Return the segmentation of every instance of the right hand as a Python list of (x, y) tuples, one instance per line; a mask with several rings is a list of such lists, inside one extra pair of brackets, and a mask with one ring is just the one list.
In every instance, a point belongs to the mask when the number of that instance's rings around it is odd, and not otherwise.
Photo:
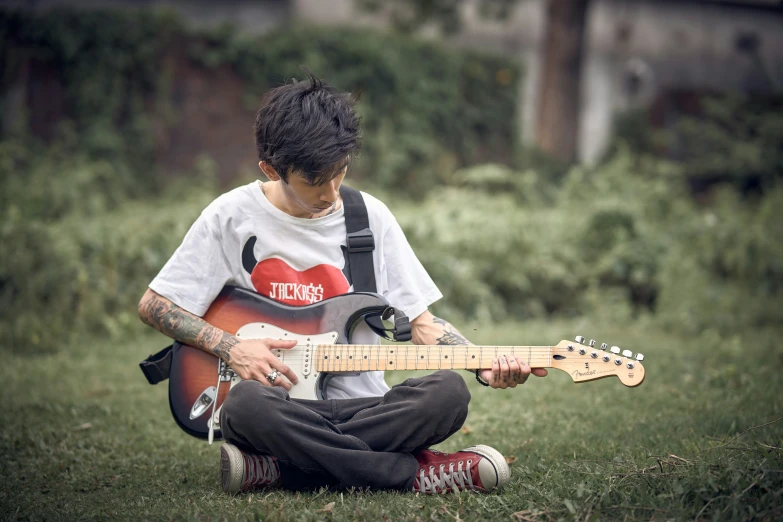
[[(252, 339), (245, 339), (239, 341), (231, 350), (229, 366), (244, 380), (256, 380), (267, 386), (281, 386), (287, 390), (291, 389), (293, 384), (297, 384), (298, 380), (294, 372), (271, 352), (272, 349), (292, 349), (298, 342), (294, 340)], [(271, 373), (274, 368), (280, 373), (272, 385), (266, 376)]]

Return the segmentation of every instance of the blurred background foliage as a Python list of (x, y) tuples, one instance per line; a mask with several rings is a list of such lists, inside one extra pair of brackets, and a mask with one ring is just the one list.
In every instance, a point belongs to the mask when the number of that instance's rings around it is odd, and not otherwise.
[[(33, 134), (23, 111), (3, 129), (0, 148), (0, 333), (4, 347), (19, 346), (30, 352), (57, 350), (75, 333), (96, 333), (111, 338), (144, 328), (135, 317), (138, 299), (205, 205), (223, 190), (247, 178), (219, 179), (214, 161), (203, 155), (178, 178), (162, 171), (156, 163), (156, 121), (176, 121), (178, 109), (169, 102), (170, 79), (161, 64), (164, 49), (183, 48), (194, 66), (210, 69), (229, 68), (243, 79), (249, 105), (255, 107), (261, 92), (301, 73), (301, 63), (342, 89), (360, 91), (365, 139), (363, 153), (350, 175), (356, 186), (378, 195), (390, 206), (445, 298), (435, 306), (435, 313), (489, 324), (500, 319), (563, 316), (610, 317), (618, 321), (651, 321), (683, 333), (724, 332), (780, 323), (783, 286), (783, 221), (776, 214), (783, 205), (783, 112), (780, 105), (731, 96), (709, 100), (698, 117), (687, 118), (664, 135), (644, 126), (632, 111), (618, 121), (618, 142), (600, 165), (556, 170), (546, 163), (517, 160), (514, 110), (522, 70), (507, 58), (450, 50), (406, 36), (342, 29), (293, 28), (251, 38), (226, 28), (196, 33), (165, 12), (54, 11), (43, 16), (0, 11), (3, 75), (9, 78), (20, 55), (50, 64), (61, 72), (65, 95), (64, 117), (50, 137)], [(12, 103), (13, 97), (4, 92), (1, 103)], [(248, 120), (248, 147), (253, 147)]]
[(649, 126), (647, 110), (638, 109), (626, 111), (617, 118), (616, 127), (617, 141), (628, 144), (636, 153), (665, 157), (679, 164), (692, 192), (699, 193), (710, 189), (717, 184), (729, 184), (744, 194), (765, 192), (781, 182), (783, 174), (783, 96), (753, 96), (737, 93), (729, 93), (719, 96), (706, 96), (700, 100), (699, 114), (684, 114), (666, 131)]

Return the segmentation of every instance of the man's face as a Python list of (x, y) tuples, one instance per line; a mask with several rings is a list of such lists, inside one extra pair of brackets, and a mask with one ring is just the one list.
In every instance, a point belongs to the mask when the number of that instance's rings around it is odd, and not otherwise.
[(311, 185), (302, 174), (289, 174), (287, 183), (281, 183), (283, 192), (290, 203), (306, 212), (317, 215), (323, 213), (335, 205), (339, 198), (339, 189), (347, 172), (347, 165), (338, 175), (322, 185)]

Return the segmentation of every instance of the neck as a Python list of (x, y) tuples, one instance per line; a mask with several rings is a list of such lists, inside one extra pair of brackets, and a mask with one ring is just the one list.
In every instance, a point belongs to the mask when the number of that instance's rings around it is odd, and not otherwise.
[(390, 370), (478, 369), (491, 367), (492, 360), (501, 355), (514, 355), (523, 358), (533, 368), (548, 367), (551, 355), (552, 346), (486, 346), (464, 345), (318, 345), (314, 356), (319, 371), (335, 372), (346, 371)]

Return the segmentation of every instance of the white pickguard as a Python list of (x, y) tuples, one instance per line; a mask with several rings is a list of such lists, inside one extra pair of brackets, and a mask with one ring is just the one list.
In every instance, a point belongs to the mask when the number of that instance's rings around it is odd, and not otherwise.
[[(241, 339), (264, 339), (295, 340), (299, 343), (293, 349), (273, 349), (272, 352), (295, 373), (299, 381), (289, 392), (290, 397), (300, 399), (318, 399), (318, 378), (320, 374), (316, 369), (314, 357), (316, 345), (335, 344), (339, 336), (337, 332), (328, 332), (316, 335), (298, 334), (287, 331), (274, 325), (263, 323), (250, 323), (243, 326), (237, 331), (236, 336)], [(278, 379), (285, 379), (282, 375)]]

